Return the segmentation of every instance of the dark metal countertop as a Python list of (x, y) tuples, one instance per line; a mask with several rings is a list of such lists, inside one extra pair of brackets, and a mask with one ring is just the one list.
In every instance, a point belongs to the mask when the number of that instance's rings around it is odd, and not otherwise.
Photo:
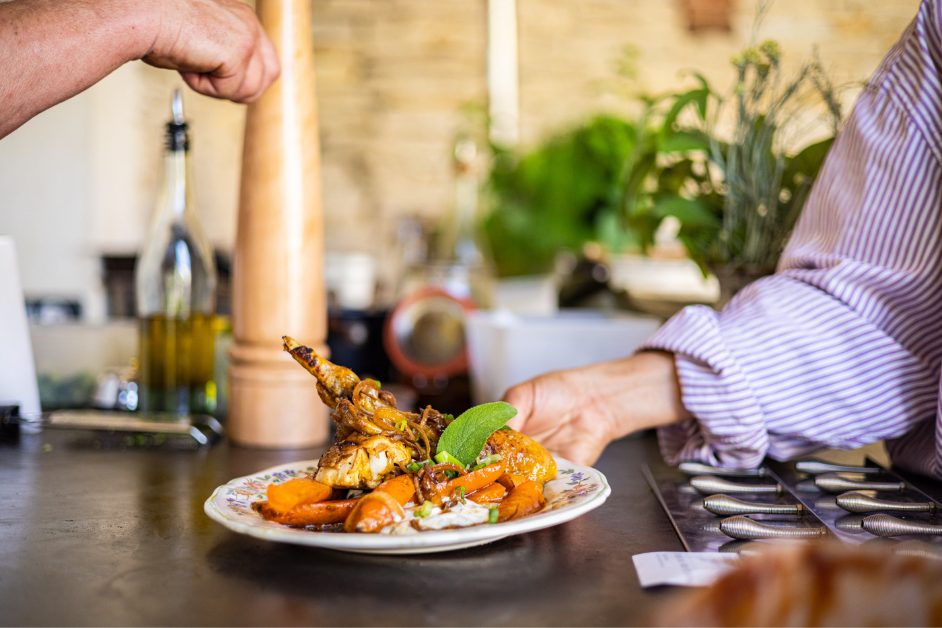
[(636, 553), (683, 548), (641, 475), (639, 466), (658, 457), (653, 434), (626, 439), (611, 445), (597, 465), (612, 485), (612, 494), (601, 508), (559, 526), (456, 552), (401, 557), (360, 555), (269, 542), (238, 535), (209, 520), (202, 506), (215, 487), (233, 478), (281, 463), (318, 457), (320, 450), (252, 450), (223, 443), (202, 451), (96, 448), (94, 440), (63, 432), (49, 432), (0, 443), (0, 624), (9, 625), (617, 625), (644, 623), (662, 595), (641, 590), (630, 558)]

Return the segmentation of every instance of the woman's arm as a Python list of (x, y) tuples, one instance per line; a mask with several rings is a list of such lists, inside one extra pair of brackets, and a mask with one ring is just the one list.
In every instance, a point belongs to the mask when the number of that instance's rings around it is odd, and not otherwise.
[[(720, 313), (701, 306), (688, 307), (661, 328), (645, 347), (673, 353), (681, 406), (693, 417), (685, 419), (669, 409), (668, 398), (641, 401), (642, 407), (662, 407), (658, 415), (636, 414), (636, 406), (622, 404), (608, 408), (614, 427), (590, 404), (591, 417), (580, 420), (580, 428), (597, 430), (602, 440), (630, 431), (660, 425), (661, 448), (669, 463), (691, 458), (725, 466), (755, 466), (766, 454), (787, 458), (822, 446), (853, 447), (886, 438), (896, 462), (920, 472), (941, 476), (942, 442), (935, 444), (932, 426), (938, 423), (939, 378), (942, 355), (942, 78), (939, 0), (928, 0), (862, 95), (822, 169), (776, 275), (751, 284)], [(571, 371), (524, 383), (534, 401), (516, 423), (525, 431), (546, 435), (547, 446), (564, 452), (575, 437), (553, 422), (572, 423), (572, 415), (558, 411), (564, 398), (575, 407), (587, 387)], [(620, 384), (625, 399), (644, 390), (633, 360), (621, 361)], [(520, 386), (508, 392), (508, 400), (521, 398)]]

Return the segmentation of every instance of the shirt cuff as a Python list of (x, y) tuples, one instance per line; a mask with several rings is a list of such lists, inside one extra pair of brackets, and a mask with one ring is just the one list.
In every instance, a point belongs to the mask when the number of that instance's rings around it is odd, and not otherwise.
[(760, 466), (769, 446), (767, 430), (761, 409), (749, 383), (722, 337), (720, 315), (709, 307), (691, 305), (675, 315), (642, 345), (642, 349), (660, 350), (674, 353), (683, 405), (695, 418), (658, 429), (661, 454), (670, 465), (683, 461), (694, 460), (717, 466), (748, 468)]

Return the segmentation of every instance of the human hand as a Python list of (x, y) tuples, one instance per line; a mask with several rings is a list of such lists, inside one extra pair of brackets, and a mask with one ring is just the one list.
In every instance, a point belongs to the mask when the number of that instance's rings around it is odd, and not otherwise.
[(245, 103), (255, 101), (280, 74), (280, 65), (273, 46), (250, 7), (239, 0), (156, 0), (157, 24), (152, 45), (142, 58), (147, 63), (156, 67), (177, 70), (188, 85), (196, 91), (211, 96)]
[(597, 364), (582, 368), (551, 372), (510, 388), (503, 399), (516, 407), (519, 413), (508, 425), (531, 436), (552, 451), (576, 463), (591, 465), (597, 460), (608, 443), (637, 430), (672, 423), (691, 416), (683, 407), (672, 354), (657, 352), (643, 352), (625, 359)]

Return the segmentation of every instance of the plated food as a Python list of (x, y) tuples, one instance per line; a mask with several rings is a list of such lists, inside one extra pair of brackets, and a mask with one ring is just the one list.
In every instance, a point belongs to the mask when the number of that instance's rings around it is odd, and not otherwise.
[(551, 454), (536, 441), (504, 425), (517, 412), (505, 402), (477, 405), (456, 418), (427, 407), (416, 413), (397, 409), (395, 397), (375, 380), (361, 379), (350, 370), (332, 363), (290, 337), (284, 337), (284, 349), (313, 376), (321, 400), (328, 405), (337, 428), (337, 440), (327, 450), (311, 473), (269, 483), (264, 498), (251, 505), (266, 520), (287, 526), (323, 532), (332, 531), (367, 534), (405, 535), (514, 521), (538, 513), (545, 504), (544, 486), (557, 476), (557, 463)]
[(321, 531), (307, 527), (294, 527), (265, 520), (252, 505), (267, 500), (267, 489), (271, 484), (286, 482), (299, 477), (311, 477), (317, 473), (317, 460), (302, 460), (260, 470), (245, 476), (234, 478), (217, 488), (205, 502), (204, 509), (209, 517), (235, 533), (271, 542), (285, 543), (359, 553), (402, 555), (448, 551), (475, 546), (553, 526), (573, 520), (603, 504), (610, 492), (606, 478), (596, 469), (575, 464), (559, 457), (554, 457), (558, 469), (556, 478), (544, 484), (545, 505), (537, 513), (500, 523), (424, 531), (411, 534), (352, 534)]

